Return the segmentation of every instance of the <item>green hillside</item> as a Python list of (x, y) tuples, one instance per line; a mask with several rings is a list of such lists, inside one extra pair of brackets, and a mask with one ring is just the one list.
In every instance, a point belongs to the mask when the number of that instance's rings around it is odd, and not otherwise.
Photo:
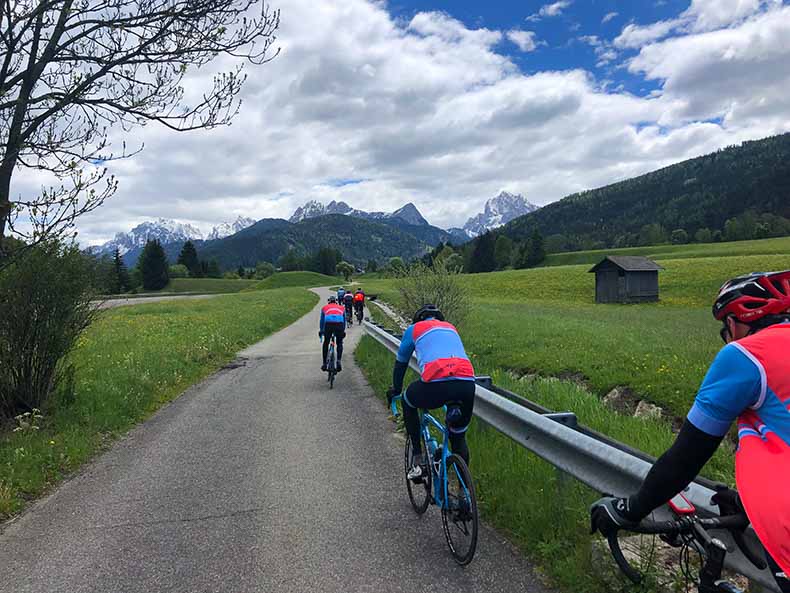
[[(692, 238), (699, 229), (727, 232), (733, 238), (754, 238), (790, 234), (790, 175), (790, 133), (727, 148), (708, 155), (686, 161), (631, 179), (600, 188), (572, 195), (512, 221), (503, 227), (502, 232), (514, 239), (524, 240), (536, 226), (545, 237), (556, 236), (554, 243), (577, 245), (600, 243), (604, 246), (626, 246), (660, 241), (643, 241), (643, 226), (660, 225), (666, 233), (682, 228)], [(745, 219), (730, 228), (725, 228), (727, 221), (748, 214)]]
[(256, 290), (271, 289), (291, 287), (311, 287), (330, 286), (338, 283), (340, 278), (307, 271), (295, 271), (293, 272), (280, 272), (269, 277), (250, 286), (247, 290)]
[(641, 247), (580, 251), (550, 254), (542, 265), (549, 266), (574, 265), (578, 264), (593, 265), (597, 263), (607, 255), (642, 255), (656, 260), (754, 255), (790, 255), (790, 236), (759, 240), (675, 245), (667, 244)]
[(259, 261), (275, 262), (291, 248), (306, 256), (324, 246), (340, 249), (345, 260), (358, 265), (363, 265), (372, 258), (382, 262), (395, 255), (408, 259), (421, 256), (434, 246), (433, 242), (449, 236), (443, 231), (429, 226), (385, 223), (355, 218), (338, 214), (307, 219), (298, 223), (259, 228), (257, 224), (227, 238), (205, 243), (197, 248), (201, 257), (208, 260), (215, 258), (223, 269), (231, 269), (240, 265), (252, 267)]

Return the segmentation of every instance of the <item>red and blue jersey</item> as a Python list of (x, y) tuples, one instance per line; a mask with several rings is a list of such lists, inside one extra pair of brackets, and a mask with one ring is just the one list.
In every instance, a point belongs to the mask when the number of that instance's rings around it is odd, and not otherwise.
[(434, 319), (430, 319), (416, 323), (409, 327), (403, 335), (397, 355), (397, 360), (402, 363), (407, 363), (415, 351), (421, 374), (421, 381), (430, 382), (452, 380), (465, 380), (474, 381), (474, 369), (466, 353), (458, 332), (452, 324)]
[(711, 435), (722, 436), (737, 417), (739, 443), (736, 459), (736, 480), (739, 493), (749, 518), (762, 544), (785, 572), (790, 574), (790, 358), (790, 324), (781, 324), (766, 328), (757, 333), (727, 345), (718, 354), (704, 380), (688, 418), (696, 427)]
[(330, 303), (322, 307), (320, 321), (320, 332), (324, 334), (324, 328), (326, 323), (336, 323), (345, 325), (346, 321), (345, 314), (345, 309), (343, 305), (334, 303)]

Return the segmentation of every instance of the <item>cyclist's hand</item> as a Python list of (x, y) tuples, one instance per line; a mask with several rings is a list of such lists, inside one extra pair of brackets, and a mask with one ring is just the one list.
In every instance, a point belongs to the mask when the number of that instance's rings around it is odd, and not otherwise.
[(323, 333), (321, 332), (319, 332), (319, 339), (322, 340), (323, 340)]
[(628, 510), (628, 499), (611, 497), (605, 497), (600, 499), (590, 507), (591, 521), (591, 534), (600, 531), (602, 535), (607, 536), (621, 529), (629, 529), (635, 527), (638, 523), (627, 518), (626, 514)]
[(723, 486), (721, 489), (717, 488), (716, 494), (712, 497), (711, 502), (719, 507), (721, 515), (737, 515), (743, 513), (744, 509), (742, 505), (737, 491)]

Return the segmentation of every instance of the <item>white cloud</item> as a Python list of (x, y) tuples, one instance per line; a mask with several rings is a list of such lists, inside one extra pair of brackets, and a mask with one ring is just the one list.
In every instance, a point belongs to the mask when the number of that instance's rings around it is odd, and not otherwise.
[(530, 52), (535, 50), (537, 46), (535, 39), (535, 32), (522, 30), (513, 29), (507, 32), (507, 38), (516, 45), (517, 45), (522, 52)]
[(602, 19), (601, 23), (604, 24), (612, 20), (618, 16), (620, 14), (617, 12), (608, 12)]
[(676, 18), (657, 22), (647, 25), (637, 25), (632, 23), (623, 28), (622, 32), (614, 41), (614, 45), (620, 48), (638, 48), (667, 37), (674, 32), (683, 34), (705, 32), (734, 26), (762, 12), (770, 12), (782, 7), (782, 0), (692, 0), (690, 6)]
[(597, 58), (596, 65), (598, 67), (602, 67), (607, 65), (616, 60), (619, 56), (619, 54), (609, 42), (594, 35), (588, 35), (577, 38), (581, 41), (593, 47)]
[(572, 0), (560, 0), (550, 4), (543, 5), (539, 10), (539, 11), (527, 17), (526, 20), (531, 21), (539, 21), (541, 18), (559, 16), (565, 8), (567, 8), (572, 4)]
[(648, 25), (642, 26), (631, 23), (625, 26), (619, 36), (614, 39), (614, 45), (619, 48), (637, 48), (665, 37), (671, 33), (676, 28), (684, 22), (680, 19), (670, 19), (672, 20), (660, 21)]
[[(696, 34), (645, 46), (630, 64), (632, 74), (657, 81), (661, 91), (650, 97), (638, 97), (599, 81), (582, 69), (524, 74), (499, 50), (503, 32), (471, 29), (444, 13), (419, 13), (408, 24), (395, 21), (380, 2), (291, 0), (283, 12), (283, 27), (277, 34), (283, 54), (265, 67), (249, 68), (241, 113), (232, 126), (203, 133), (175, 134), (151, 125), (126, 138), (132, 147), (144, 141), (146, 148), (138, 157), (109, 165), (120, 181), (119, 193), (96, 212), (84, 218), (79, 225), (83, 242), (104, 240), (142, 220), (169, 217), (205, 227), (240, 216), (285, 218), (308, 199), (343, 199), (356, 208), (390, 211), (412, 200), (431, 223), (446, 226), (461, 224), (503, 186), (524, 193), (529, 200), (542, 205), (575, 191), (600, 186), (747, 139), (790, 130), (790, 105), (787, 101), (790, 24), (790, 8), (751, 18), (728, 30)], [(39, 179), (29, 172), (14, 178), (12, 193), (35, 191)], [(601, 61), (612, 48), (599, 38), (582, 39), (597, 49)], [(338, 187), (327, 179), (365, 179), (360, 183)], [(187, 81), (188, 91), (195, 93), (194, 78)], [(708, 123), (721, 116), (725, 124)]]
[(644, 47), (628, 66), (630, 71), (650, 79), (662, 81), (662, 99), (668, 106), (661, 120), (673, 126), (689, 121), (724, 117), (727, 125), (759, 125), (778, 130), (785, 129), (790, 121), (786, 91), (790, 86), (790, 70), (786, 67), (790, 59), (790, 6), (749, 20), (736, 27), (675, 38)]

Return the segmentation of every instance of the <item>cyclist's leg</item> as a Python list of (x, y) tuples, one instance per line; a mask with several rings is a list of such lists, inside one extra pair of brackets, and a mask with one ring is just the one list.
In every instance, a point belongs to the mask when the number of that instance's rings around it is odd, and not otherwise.
[(322, 366), (326, 365), (327, 358), (329, 345), (331, 339), (332, 333), (331, 325), (327, 324), (324, 329), (324, 338), (322, 346)]
[(412, 444), (412, 449), (415, 459), (422, 456), (422, 440), (420, 437), (420, 425), (418, 408), (423, 407), (428, 398), (427, 388), (430, 384), (418, 380), (411, 383), (405, 391), (402, 403), (404, 424)]
[(338, 325), (335, 331), (335, 334), (337, 342), (337, 360), (339, 364), (341, 360), (343, 353), (343, 341), (346, 335), (345, 328)]
[(790, 593), (790, 579), (786, 576), (780, 576), (785, 574), (781, 568), (773, 559), (770, 555), (766, 553), (766, 558), (768, 563), (769, 569), (773, 575), (782, 593)]
[(466, 440), (466, 432), (471, 421), (473, 412), (475, 388), (475, 383), (471, 381), (448, 381), (448, 402), (458, 403), (458, 407), (461, 413), (459, 417), (448, 420), (449, 439), (452, 452), (457, 454), (463, 458), (468, 466), (470, 462), (470, 455)]

